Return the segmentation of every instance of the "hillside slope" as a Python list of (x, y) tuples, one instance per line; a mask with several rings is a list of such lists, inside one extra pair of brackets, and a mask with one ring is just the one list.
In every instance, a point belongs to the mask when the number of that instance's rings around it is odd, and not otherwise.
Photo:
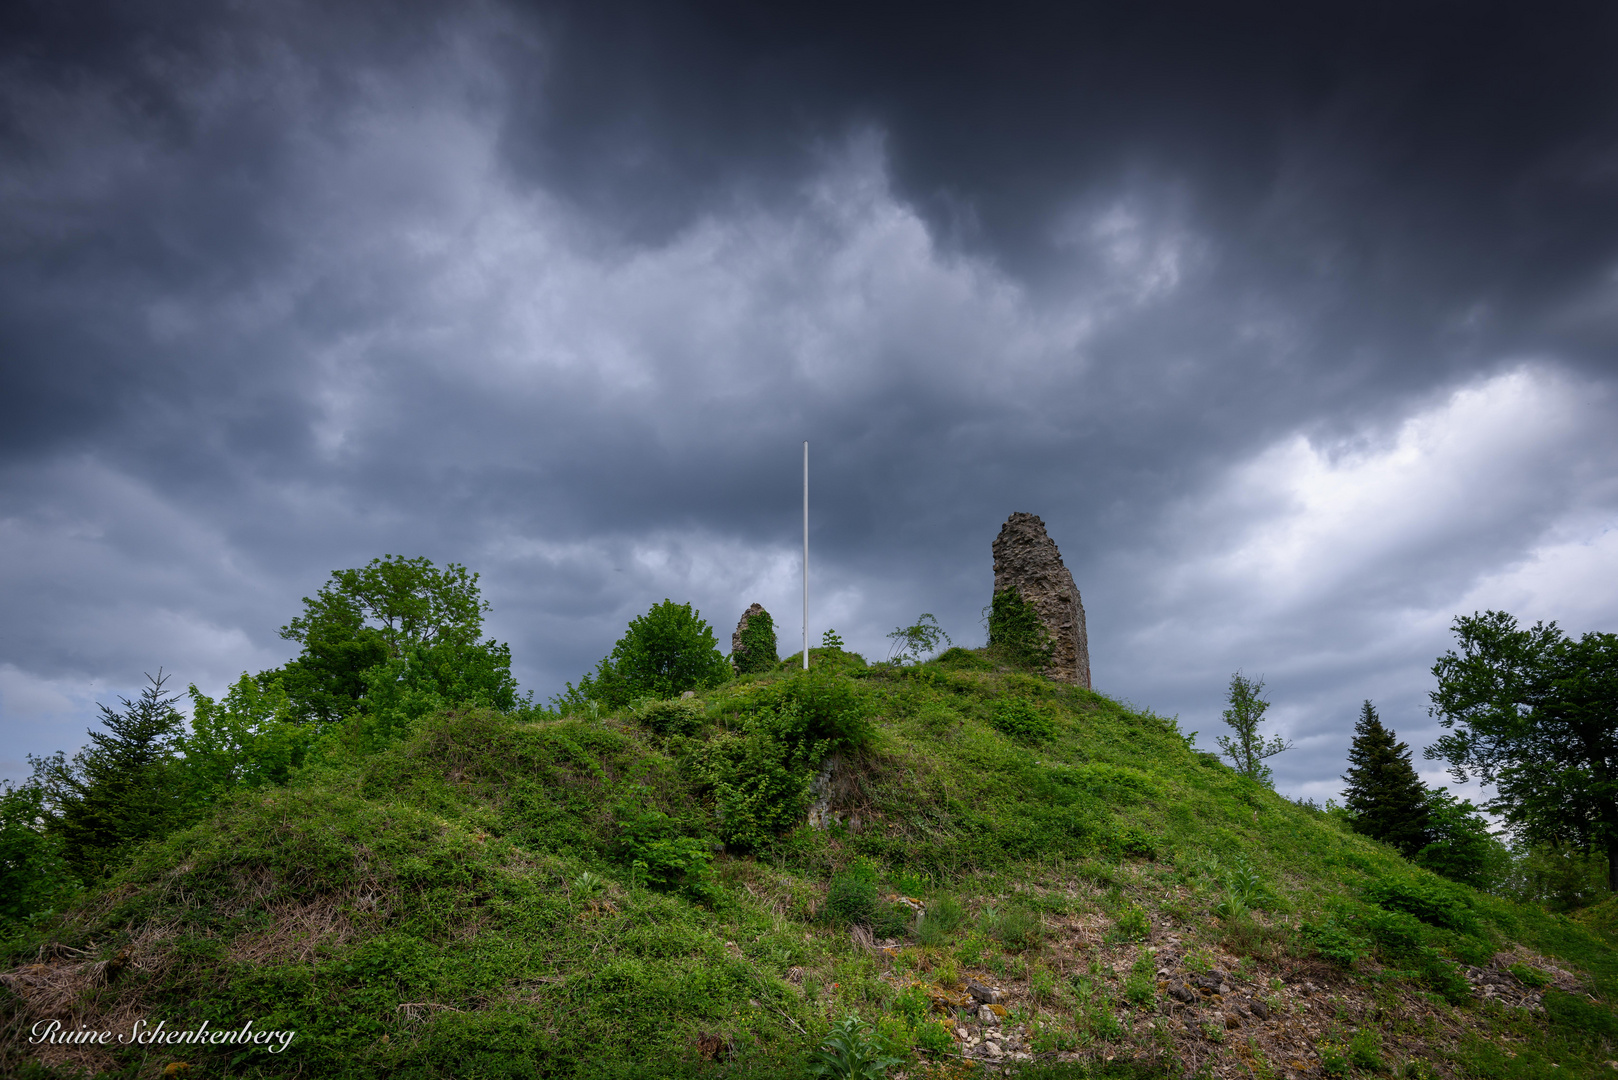
[[(434, 1077), (803, 1075), (804, 1056), (847, 1014), (873, 1022), (915, 1075), (1007, 1067), (1028, 1075), (1406, 1076), (1411, 1077), (1610, 1075), (1618, 1023), (1604, 1003), (1618, 987), (1618, 953), (1578, 924), (1451, 885), (1194, 751), (1172, 721), (953, 650), (943, 660), (905, 669), (872, 669), (847, 654), (817, 654), (817, 671), (745, 677), (693, 702), (648, 703), (613, 718), (467, 711), (429, 717), (402, 744), (362, 757), (335, 741), (287, 787), (234, 797), (203, 824), (143, 851), (134, 864), (74, 909), (6, 944), (0, 1071), (8, 1075), (69, 1076), (75, 1071), (186, 1076)], [(239, 1029), (294, 1032), (290, 1045), (117, 1045), (116, 1035), (163, 1022), (168, 1031)], [(28, 1041), (56, 1020), (61, 1031), (112, 1031), (110, 1045)]]

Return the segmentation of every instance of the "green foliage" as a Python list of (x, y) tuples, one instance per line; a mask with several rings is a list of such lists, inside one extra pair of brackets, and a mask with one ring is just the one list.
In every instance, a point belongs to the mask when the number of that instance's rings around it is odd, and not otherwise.
[(642, 703), (634, 712), (635, 720), (658, 736), (694, 736), (707, 722), (706, 711), (702, 703), (694, 699), (673, 698)]
[(991, 725), (1004, 734), (1016, 739), (1033, 742), (1050, 737), (1054, 731), (1054, 726), (1049, 716), (1042, 712), (1026, 699), (1019, 696), (1004, 696), (995, 703), (989, 718)]
[(892, 664), (920, 663), (942, 644), (952, 644), (948, 636), (931, 613), (923, 613), (914, 625), (897, 628), (886, 636), (892, 643), (888, 659)]
[(1124, 999), (1137, 1006), (1144, 1007), (1151, 1004), (1156, 998), (1156, 981), (1154, 956), (1143, 948), (1137, 955), (1125, 980), (1123, 994)]
[(931, 946), (941, 945), (965, 923), (968, 914), (955, 896), (945, 893), (934, 897), (916, 921), (915, 929), (916, 937), (921, 944)]
[(1016, 587), (994, 592), (988, 615), (988, 649), (995, 655), (1010, 663), (1034, 670), (1049, 668), (1054, 651), (1054, 642), (1034, 606), (1026, 601)]
[(1220, 735), (1215, 742), (1240, 775), (1266, 785), (1272, 781), (1272, 771), (1262, 760), (1292, 748), (1290, 744), (1278, 735), (1267, 742), (1257, 730), (1270, 703), (1262, 698), (1263, 680), (1249, 680), (1238, 671), (1232, 677), (1228, 692), (1228, 706), (1222, 714), (1223, 721), (1236, 732), (1235, 738)]
[(953, 1055), (957, 1049), (954, 1036), (947, 1024), (937, 1021), (928, 1021), (916, 1025), (913, 1034), (914, 1042), (917, 1048), (936, 1056)]
[(740, 851), (759, 851), (768, 848), (777, 837), (798, 825), (810, 803), (810, 784), (825, 743), (793, 741), (799, 719), (794, 706), (787, 711), (758, 713), (749, 718), (743, 733), (720, 733), (702, 745), (692, 756), (687, 769), (709, 795), (716, 808), (716, 830), (722, 842)]
[(1349, 752), (1350, 769), (1343, 778), (1350, 786), (1343, 792), (1356, 832), (1391, 845), (1407, 857), (1413, 856), (1430, 842), (1428, 793), (1413, 767), (1408, 745), (1396, 741), (1395, 733), (1383, 726), (1370, 700), (1364, 701)]
[(1611, 768), (1618, 755), (1618, 634), (1588, 633), (1576, 641), (1563, 635), (1553, 622), (1522, 631), (1509, 613), (1491, 611), (1457, 619), (1454, 626), (1461, 652), (1449, 651), (1432, 668), (1440, 686), (1432, 694), (1432, 710), (1450, 732), (1426, 749), (1426, 757), (1447, 759), (1456, 778), (1464, 782), (1474, 772), (1498, 793), (1486, 808), (1501, 815), (1524, 843), (1572, 842), (1607, 854), (1609, 890), (1618, 891), (1618, 776)]
[(90, 743), (69, 762), (60, 752), (50, 758), (34, 759), (36, 783), (54, 814), (47, 827), (62, 840), (64, 854), (75, 874), (85, 881), (98, 879), (119, 863), (133, 845), (165, 834), (188, 820), (190, 809), (176, 757), (184, 732), (183, 718), (173, 708), (180, 696), (163, 694), (166, 677), (159, 671), (135, 702), (120, 697), (121, 711), (99, 704), (104, 731), (89, 731)]
[(1344, 969), (1351, 969), (1368, 951), (1369, 943), (1364, 937), (1353, 932), (1334, 916), (1328, 916), (1320, 922), (1305, 922), (1302, 926), (1303, 937), (1310, 943), (1321, 958)]
[(1149, 936), (1151, 927), (1150, 916), (1139, 906), (1132, 903), (1124, 906), (1118, 913), (1111, 936), (1114, 941), (1134, 941), (1143, 940)]
[(1601, 902), (1611, 896), (1607, 889), (1607, 863), (1602, 855), (1583, 852), (1570, 845), (1535, 844), (1522, 846), (1514, 852), (1499, 891), (1520, 902), (1540, 905), (1554, 913), (1570, 913)]
[(821, 648), (829, 652), (839, 652), (843, 650), (844, 642), (835, 630), (829, 628), (823, 631)]
[(620, 831), (614, 852), (621, 866), (628, 870), (631, 883), (666, 891), (677, 890), (699, 900), (711, 900), (714, 894), (711, 876), (711, 855), (709, 844), (701, 838), (680, 834), (678, 823), (662, 811), (627, 803), (619, 805), (615, 812)]
[(879, 899), (877, 871), (869, 863), (861, 860), (835, 873), (831, 878), (823, 911), (824, 917), (836, 926), (870, 925), (876, 917)]
[(356, 710), (369, 688), (363, 673), (391, 660), (403, 660), (413, 649), (475, 645), (488, 607), (477, 587), (478, 575), (453, 562), (441, 570), (425, 557), (408, 558), (386, 555), (362, 568), (335, 571), (314, 598), (304, 597), (304, 613), (281, 628), (281, 636), (304, 646), (300, 655), (284, 667), (260, 674), (260, 683), (280, 682), (302, 721), (327, 724)]
[(755, 605), (745, 613), (745, 623), (741, 631), (738, 645), (731, 658), (731, 662), (738, 674), (758, 673), (772, 670), (779, 661), (777, 639), (773, 617), (761, 606)]
[(935, 663), (948, 669), (960, 671), (991, 671), (995, 668), (992, 660), (973, 651), (957, 646), (949, 649), (936, 658)]
[(1012, 902), (1001, 907), (987, 909), (985, 923), (985, 929), (989, 936), (998, 941), (1009, 951), (1020, 952), (1038, 945), (1042, 939), (1044, 930), (1043, 922), (1039, 914), (1022, 902)]
[(220, 701), (213, 700), (192, 684), (187, 690), (192, 702), (190, 729), (176, 741), (183, 758), (183, 771), (199, 802), (212, 802), (232, 790), (286, 783), (297, 768), (301, 767), (316, 735), (312, 726), (302, 723), (286, 691), (277, 682), (266, 685), (244, 673)]
[(1433, 791), (1427, 802), (1430, 842), (1414, 855), (1414, 862), (1442, 876), (1483, 890), (1493, 890), (1501, 885), (1509, 874), (1510, 853), (1494, 835), (1487, 821), (1469, 801), (1459, 800), (1446, 791)]
[(1465, 893), (1454, 886), (1427, 877), (1385, 877), (1368, 885), (1364, 894), (1366, 900), (1390, 911), (1402, 911), (1426, 923), (1466, 934), (1478, 932), (1477, 916)]
[(833, 1024), (831, 1032), (810, 1057), (807, 1066), (808, 1075), (836, 1080), (876, 1080), (887, 1075), (888, 1068), (902, 1063), (902, 1058), (889, 1054), (874, 1029), (852, 1015)]
[(711, 628), (690, 605), (663, 600), (644, 615), (631, 620), (626, 633), (591, 674), (584, 675), (576, 689), (571, 683), (557, 701), (564, 710), (593, 701), (608, 709), (620, 709), (643, 697), (668, 698), (687, 690), (698, 690), (721, 685), (731, 677), (731, 664), (719, 650)]
[(30, 915), (48, 911), (71, 898), (79, 885), (67, 861), (61, 836), (46, 828), (51, 820), (44, 789), (36, 782), (15, 786), (8, 782), (0, 782), (0, 935)]

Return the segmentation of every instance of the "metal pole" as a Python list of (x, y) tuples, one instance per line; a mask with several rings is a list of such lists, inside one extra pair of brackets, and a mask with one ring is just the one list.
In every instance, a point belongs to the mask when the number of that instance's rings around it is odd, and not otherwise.
[(803, 445), (803, 667), (806, 672), (809, 666), (808, 604), (809, 599), (808, 559), (809, 549), (809, 500), (808, 489), (809, 467), (809, 444), (806, 440)]

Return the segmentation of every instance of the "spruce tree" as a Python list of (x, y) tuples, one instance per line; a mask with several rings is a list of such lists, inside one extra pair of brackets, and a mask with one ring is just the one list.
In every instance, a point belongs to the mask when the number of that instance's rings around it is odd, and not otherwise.
[(1354, 829), (1361, 834), (1387, 843), (1411, 858), (1429, 842), (1428, 792), (1414, 769), (1408, 745), (1396, 741), (1396, 734), (1382, 725), (1372, 702), (1364, 701), (1349, 753), (1351, 768), (1342, 778), (1350, 785), (1343, 793), (1348, 810), (1354, 815)]

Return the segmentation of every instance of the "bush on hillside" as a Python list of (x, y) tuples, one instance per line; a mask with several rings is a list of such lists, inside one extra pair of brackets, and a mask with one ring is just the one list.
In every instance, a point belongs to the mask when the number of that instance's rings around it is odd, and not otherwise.
[(1004, 734), (1013, 738), (1026, 741), (1035, 741), (1049, 737), (1054, 731), (1052, 720), (1026, 699), (1019, 696), (1005, 696), (996, 702), (990, 716), (991, 725)]

